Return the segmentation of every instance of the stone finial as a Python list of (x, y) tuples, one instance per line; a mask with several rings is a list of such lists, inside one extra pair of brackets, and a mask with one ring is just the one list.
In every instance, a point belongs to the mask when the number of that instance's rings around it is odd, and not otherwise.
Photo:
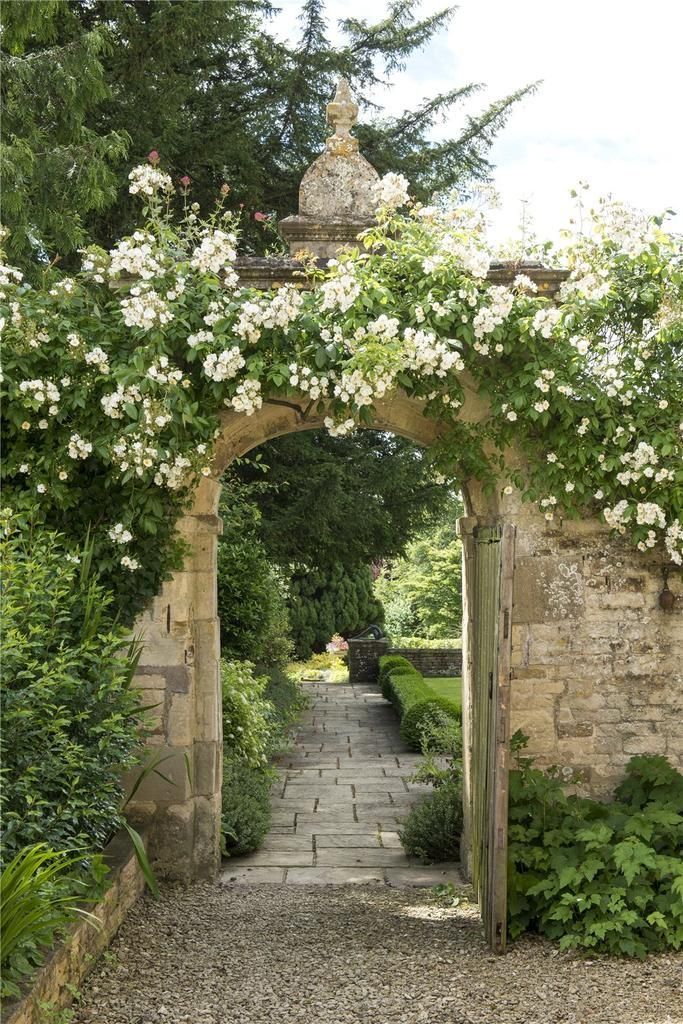
[(308, 169), (302, 179), (299, 192), (299, 213), (280, 222), (280, 232), (289, 245), (291, 255), (305, 249), (319, 257), (331, 257), (346, 245), (352, 244), (361, 231), (373, 223), (376, 204), (372, 189), (379, 179), (377, 172), (360, 153), (358, 140), (349, 133), (358, 116), (358, 105), (353, 99), (347, 80), (339, 79), (334, 97), (326, 107), (328, 121), (335, 132), (326, 141), (325, 150)]
[(350, 135), (350, 129), (356, 122), (359, 108), (352, 96), (349, 85), (346, 79), (342, 78), (338, 82), (334, 98), (327, 104), (326, 111), (328, 123), (334, 128), (334, 134), (326, 140), (326, 151), (344, 157), (359, 150), (358, 140)]

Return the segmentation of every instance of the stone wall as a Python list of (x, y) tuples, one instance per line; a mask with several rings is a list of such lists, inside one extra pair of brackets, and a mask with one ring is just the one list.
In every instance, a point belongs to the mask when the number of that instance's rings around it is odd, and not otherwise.
[(350, 639), (349, 644), (349, 676), (351, 684), (366, 682), (376, 682), (379, 674), (379, 658), (386, 654), (398, 655), (411, 662), (422, 675), (428, 678), (451, 676), (461, 676), (463, 663), (462, 651), (458, 649), (425, 649), (392, 647), (386, 639), (380, 640)]
[(463, 663), (462, 650), (453, 648), (424, 649), (420, 648), (397, 648), (391, 647), (387, 653), (402, 656), (412, 663), (419, 672), (426, 678), (461, 676)]
[(58, 1011), (72, 1003), (73, 994), (94, 964), (96, 959), (109, 944), (129, 911), (144, 890), (145, 882), (129, 838), (123, 831), (106, 848), (104, 855), (110, 869), (110, 887), (97, 906), (86, 908), (101, 921), (101, 929), (97, 929), (81, 919), (72, 926), (63, 943), (53, 951), (36, 976), (29, 992), (23, 999), (3, 1006), (2, 1020), (7, 1024), (44, 1024), (49, 1020), (60, 1018)]
[(559, 764), (581, 770), (585, 780), (584, 790), (596, 796), (609, 796), (622, 775), (626, 764), (634, 754), (662, 754), (683, 770), (683, 591), (680, 573), (669, 578), (669, 587), (677, 598), (672, 612), (660, 609), (658, 598), (663, 586), (662, 553), (641, 553), (608, 537), (606, 528), (596, 521), (568, 522), (541, 531), (528, 510), (518, 511), (512, 625), (511, 729), (521, 729), (530, 736), (529, 751), (542, 765)]
[(352, 685), (360, 683), (369, 683), (377, 681), (379, 668), (379, 658), (389, 652), (389, 642), (385, 639), (376, 640), (368, 639), (350, 639), (348, 643), (349, 649), (349, 680)]

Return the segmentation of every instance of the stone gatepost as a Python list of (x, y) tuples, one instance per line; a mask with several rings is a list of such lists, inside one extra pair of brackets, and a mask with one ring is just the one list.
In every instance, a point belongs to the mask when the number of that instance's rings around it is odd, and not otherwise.
[(379, 675), (379, 659), (388, 652), (389, 642), (387, 638), (376, 639), (368, 638), (352, 638), (348, 640), (349, 658), (349, 682), (353, 685), (357, 683), (376, 683)]
[[(144, 647), (136, 678), (145, 704), (153, 707), (155, 727), (148, 754), (159, 758), (162, 775), (149, 774), (130, 806), (132, 819), (148, 827), (150, 857), (162, 877), (183, 881), (213, 877), (220, 867), (222, 743), (219, 622), (217, 612), (217, 539), (222, 527), (218, 513), (221, 475), (231, 458), (244, 453), (251, 445), (233, 448), (226, 433), (217, 446), (213, 479), (202, 479), (197, 488), (192, 513), (182, 518), (178, 526), (190, 550), (183, 570), (175, 574), (138, 622), (136, 632), (144, 634)], [(285, 219), (279, 227), (293, 254), (306, 250), (323, 262), (351, 242), (374, 221), (372, 187), (378, 180), (378, 174), (358, 151), (358, 141), (349, 133), (359, 111), (343, 79), (326, 111), (333, 130), (322, 154), (305, 174), (301, 184), (299, 214)], [(299, 265), (293, 260), (239, 259), (237, 268), (244, 283), (267, 288), (293, 276)], [(254, 442), (282, 433), (278, 428)]]

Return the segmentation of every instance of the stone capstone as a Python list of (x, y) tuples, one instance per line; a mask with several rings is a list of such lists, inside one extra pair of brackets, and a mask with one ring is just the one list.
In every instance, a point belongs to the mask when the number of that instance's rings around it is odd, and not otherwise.
[(315, 160), (302, 179), (299, 194), (299, 214), (280, 221), (279, 230), (289, 246), (292, 255), (305, 250), (317, 257), (332, 257), (345, 245), (353, 243), (358, 234), (373, 223), (376, 204), (372, 189), (379, 179), (378, 173), (358, 150), (358, 140), (349, 133), (357, 117), (358, 107), (352, 98), (347, 81), (343, 79), (339, 82), (334, 99), (327, 106), (327, 117), (335, 132), (326, 141), (325, 151)]

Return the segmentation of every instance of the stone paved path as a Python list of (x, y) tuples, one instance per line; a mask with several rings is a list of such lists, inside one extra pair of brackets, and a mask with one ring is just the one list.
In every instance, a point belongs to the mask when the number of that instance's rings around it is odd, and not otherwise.
[(421, 756), (410, 751), (400, 738), (397, 716), (374, 685), (353, 686), (323, 681), (303, 683), (311, 698), (311, 707), (302, 714), (293, 748), (279, 759), (279, 778), (272, 791), (272, 827), (261, 849), (248, 856), (226, 860), (221, 880), (228, 884), (280, 883), (297, 884), (383, 883), (396, 886), (407, 885), (430, 886), (446, 880), (461, 881), (456, 863), (425, 866), (405, 856), (396, 829), (409, 810), (431, 788), (409, 781)]

